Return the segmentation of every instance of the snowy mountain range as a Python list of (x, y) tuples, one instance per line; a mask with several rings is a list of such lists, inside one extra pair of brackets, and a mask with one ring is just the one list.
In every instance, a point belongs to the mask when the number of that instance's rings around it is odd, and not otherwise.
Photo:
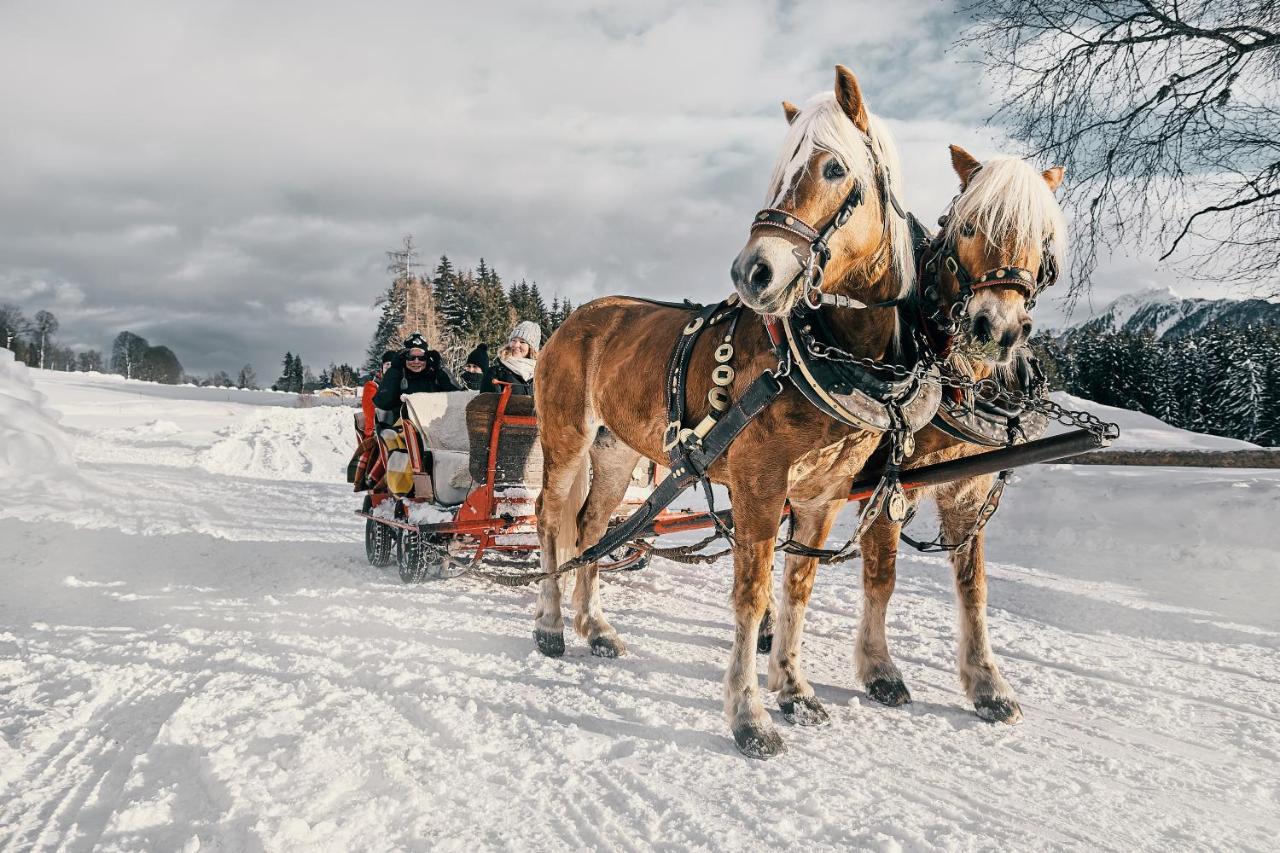
[(1158, 338), (1178, 338), (1194, 332), (1213, 322), (1242, 326), (1250, 324), (1280, 324), (1280, 303), (1257, 299), (1240, 300), (1226, 299), (1181, 298), (1170, 287), (1149, 289), (1120, 297), (1111, 303), (1103, 312), (1063, 330), (1062, 336), (1067, 337), (1084, 332), (1100, 332), (1121, 331), (1136, 333), (1152, 333)]

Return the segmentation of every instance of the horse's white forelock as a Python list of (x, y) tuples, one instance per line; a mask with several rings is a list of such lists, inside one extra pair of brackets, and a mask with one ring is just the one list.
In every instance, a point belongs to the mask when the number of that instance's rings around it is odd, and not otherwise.
[(961, 225), (970, 225), (994, 247), (1006, 247), (1019, 255), (1040, 248), (1047, 240), (1059, 268), (1064, 269), (1066, 226), (1062, 211), (1042, 174), (1023, 159), (1001, 156), (986, 160), (954, 204), (947, 225), (947, 235), (950, 239)]
[[(902, 184), (900, 161), (896, 145), (885, 124), (877, 116), (869, 114), (870, 136), (862, 133), (847, 116), (832, 92), (824, 92), (810, 99), (790, 126), (771, 177), (765, 203), (769, 208), (781, 205), (794, 190), (799, 178), (806, 170), (815, 150), (825, 150), (837, 157), (850, 175), (858, 181), (867, 193), (876, 192), (876, 166), (878, 162), (892, 192), (901, 200)], [(901, 284), (899, 296), (905, 296), (914, 285), (915, 270), (908, 224), (886, 200), (884, 214), (888, 219), (891, 248), (895, 270)]]

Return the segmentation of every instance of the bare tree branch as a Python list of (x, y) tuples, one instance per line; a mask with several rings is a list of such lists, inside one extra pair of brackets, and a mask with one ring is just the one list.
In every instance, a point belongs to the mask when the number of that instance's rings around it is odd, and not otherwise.
[(1038, 155), (1066, 167), (1069, 181), (1064, 200), (1075, 221), (1072, 293), (1086, 287), (1100, 247), (1145, 245), (1204, 277), (1250, 283), (1280, 294), (1280, 2), (1260, 0), (1226, 3), (1210, 0), (974, 0), (966, 8), (974, 23), (959, 43), (973, 49), (1004, 95), (993, 118)]

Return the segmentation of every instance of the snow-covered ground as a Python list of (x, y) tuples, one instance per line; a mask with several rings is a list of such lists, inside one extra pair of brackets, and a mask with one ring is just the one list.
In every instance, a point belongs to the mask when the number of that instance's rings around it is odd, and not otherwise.
[[(982, 723), (968, 708), (954, 672), (955, 622), (948, 569), (939, 559), (904, 554), (889, 621), (890, 643), (916, 701), (901, 710), (871, 704), (852, 672), (852, 640), (862, 595), (854, 566), (820, 572), (805, 639), (810, 678), (835, 720), (827, 729), (785, 729), (788, 754), (764, 764), (739, 757), (720, 717), (720, 682), (728, 646), (729, 566), (689, 567), (666, 562), (607, 581), (604, 605), (631, 648), (623, 660), (594, 659), (574, 637), (563, 660), (540, 657), (531, 640), (532, 593), (463, 579), (409, 587), (367, 563), (343, 470), (349, 450), (349, 409), (291, 408), (194, 388), (166, 398), (115, 379), (28, 372), (0, 363), (0, 736), (0, 849), (198, 850), (800, 848), (825, 849), (1274, 849), (1280, 824), (1280, 472), (1043, 466), (1020, 473), (990, 531), (992, 642), (1027, 716), (1017, 728)], [(1143, 416), (1109, 410), (1141, 446), (1239, 446), (1236, 442), (1179, 432)]]

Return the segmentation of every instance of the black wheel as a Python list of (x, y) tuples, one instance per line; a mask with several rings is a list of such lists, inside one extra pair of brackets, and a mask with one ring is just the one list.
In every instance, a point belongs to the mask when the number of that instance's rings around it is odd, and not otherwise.
[[(370, 564), (376, 567), (382, 568), (390, 565), (394, 558), (395, 540), (394, 530), (389, 526), (382, 524), (371, 519), (366, 519), (365, 537), (366, 555)], [(371, 500), (367, 495), (365, 499), (364, 511), (369, 513), (371, 506)]]
[(420, 583), (432, 577), (439, 577), (443, 575), (444, 563), (437, 550), (429, 545), (422, 534), (409, 530), (403, 530), (397, 543), (396, 556), (400, 577), (404, 583)]

